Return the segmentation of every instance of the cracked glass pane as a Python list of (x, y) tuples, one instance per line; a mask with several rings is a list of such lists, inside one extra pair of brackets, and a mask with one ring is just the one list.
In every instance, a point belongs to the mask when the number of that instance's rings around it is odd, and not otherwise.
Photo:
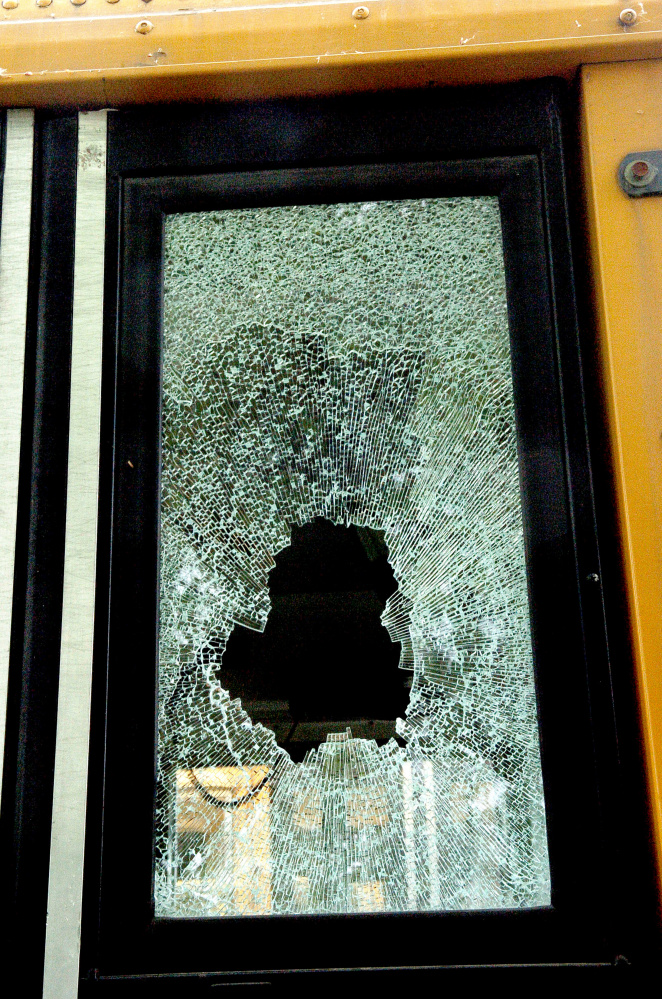
[(516, 908), (550, 904), (550, 881), (530, 635), (499, 206), (496, 197), (464, 197), (256, 208), (173, 215), (166, 218), (163, 387), (158, 775), (155, 900), (158, 917)]

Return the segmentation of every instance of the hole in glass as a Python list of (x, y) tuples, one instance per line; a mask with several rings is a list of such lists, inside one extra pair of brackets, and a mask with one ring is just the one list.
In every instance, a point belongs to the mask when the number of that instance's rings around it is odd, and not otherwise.
[(275, 556), (275, 567), (268, 576), (271, 608), (263, 633), (237, 625), (228, 638), (219, 675), (231, 696), (237, 696), (254, 722), (262, 722), (274, 731), (278, 744), (288, 751), (293, 760), (302, 761), (307, 751), (326, 739), (327, 734), (351, 731), (354, 737), (372, 738), (380, 745), (396, 736), (396, 718), (404, 716), (412, 677), (398, 668), (401, 649), (391, 639), (381, 620), (387, 599), (397, 588), (382, 532), (335, 524), (320, 517), (307, 525), (292, 527), (292, 543)]

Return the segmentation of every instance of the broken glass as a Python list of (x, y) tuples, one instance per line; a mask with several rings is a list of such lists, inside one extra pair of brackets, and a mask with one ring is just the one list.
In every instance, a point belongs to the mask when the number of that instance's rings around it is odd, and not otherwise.
[[(550, 904), (550, 880), (530, 635), (499, 203), (491, 196), (235, 209), (167, 216), (165, 228), (158, 758), (155, 901), (158, 917), (516, 908)], [(378, 723), (346, 718), (308, 723), (313, 744), (299, 760), (288, 749), (290, 702), (237, 696), (242, 657), (224, 677), (223, 654), (239, 628), (264, 633), (271, 612), (270, 574), (299, 531), (323, 522), (357, 529), (364, 546), (383, 545), (396, 587), (386, 599), (381, 620), (398, 652), (408, 692), (402, 717)], [(348, 683), (342, 647), (337, 655), (338, 685)], [(269, 670), (277, 681), (281, 664), (275, 656)], [(318, 663), (310, 659), (310, 677), (315, 687)], [(377, 704), (380, 681), (370, 678)]]

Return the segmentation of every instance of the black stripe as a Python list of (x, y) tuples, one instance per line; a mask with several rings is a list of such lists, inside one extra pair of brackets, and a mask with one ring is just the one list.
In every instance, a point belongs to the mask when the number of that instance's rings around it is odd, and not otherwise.
[(39, 993), (43, 968), (60, 645), (67, 471), (77, 138), (77, 117), (36, 116), (27, 328), (13, 616), (2, 822), (2, 854), (11, 915), (9, 953), (21, 953), (29, 939), (29, 960), (23, 961), (22, 974), (27, 994)]

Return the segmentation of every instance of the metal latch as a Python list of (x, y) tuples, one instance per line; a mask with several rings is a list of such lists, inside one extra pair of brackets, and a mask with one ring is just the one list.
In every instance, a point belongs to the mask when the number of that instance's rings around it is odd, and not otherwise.
[(639, 197), (655, 194), (662, 194), (662, 150), (658, 149), (644, 152), (629, 153), (621, 161), (618, 172), (619, 183), (624, 192), (631, 197)]

